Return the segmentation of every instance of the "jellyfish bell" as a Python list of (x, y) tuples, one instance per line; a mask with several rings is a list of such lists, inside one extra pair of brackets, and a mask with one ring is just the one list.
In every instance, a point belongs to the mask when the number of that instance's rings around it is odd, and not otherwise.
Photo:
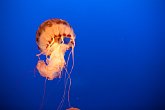
[(67, 109), (65, 110), (81, 110), (79, 108), (75, 108), (72, 107)]
[[(75, 45), (75, 35), (73, 30), (69, 23), (64, 20), (60, 19), (49, 19), (41, 24), (38, 29), (36, 35), (36, 42), (40, 51), (40, 54), (37, 54), (38, 58), (39, 56), (39, 60), (36, 67), (42, 77), (46, 77), (48, 80), (52, 80), (61, 76), (61, 73), (64, 68), (65, 68), (66, 64), (66, 62), (64, 56), (66, 51), (70, 49), (73, 52)], [(40, 59), (40, 55), (45, 55), (46, 57), (46, 63), (45, 61)], [(65, 40), (66, 38), (70, 40), (67, 42), (65, 42)]]

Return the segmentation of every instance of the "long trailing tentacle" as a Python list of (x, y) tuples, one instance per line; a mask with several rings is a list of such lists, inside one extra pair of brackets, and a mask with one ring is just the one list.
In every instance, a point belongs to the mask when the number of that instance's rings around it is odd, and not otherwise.
[(44, 101), (46, 93), (46, 84), (47, 78), (45, 78), (44, 87), (44, 93), (42, 98), (42, 102), (40, 106), (40, 110), (42, 110), (44, 105)]
[(71, 52), (72, 50), (72, 65), (69, 75), (68, 73), (69, 84), (68, 97), (68, 99), (69, 107), (71, 107), (70, 100), (70, 90), (72, 82), (72, 80), (70, 76), (74, 67), (74, 47), (73, 45)]
[[(67, 86), (68, 78), (64, 81), (64, 92), (60, 103), (57, 109), (58, 110), (60, 110), (62, 108), (65, 98), (66, 90)], [(65, 69), (65, 73), (68, 74), (69, 74), (66, 67), (64, 67)]]
[(72, 48), (72, 66), (69, 74), (71, 74), (74, 67), (74, 45)]
[[(66, 80), (64, 82), (64, 91), (61, 102), (60, 103), (57, 109), (58, 110), (60, 110), (62, 108), (65, 98), (66, 90), (68, 82), (69, 79), (68, 94), (67, 92), (68, 96), (68, 101), (69, 107), (71, 107), (70, 100), (70, 93), (71, 83), (72, 81), (70, 76), (72, 72), (74, 65), (74, 47), (72, 47), (72, 49), (69, 54), (66, 65), (64, 68), (66, 72), (65, 72), (68, 76)], [(70, 71), (69, 73), (67, 69), (69, 61), (71, 53), (72, 53), (72, 66)]]

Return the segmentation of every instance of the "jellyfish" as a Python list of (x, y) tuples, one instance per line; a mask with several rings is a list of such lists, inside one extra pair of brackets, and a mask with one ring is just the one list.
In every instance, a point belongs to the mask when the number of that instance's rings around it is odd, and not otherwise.
[[(37, 64), (36, 67), (41, 76), (44, 77), (49, 80), (52, 80), (56, 78), (60, 78), (63, 70), (65, 70), (68, 76), (69, 77), (65, 80), (67, 81), (69, 80), (69, 81), (68, 100), (70, 108), (67, 110), (78, 110), (77, 108), (73, 108), (71, 105), (70, 107), (69, 94), (71, 84), (71, 80), (70, 75), (74, 66), (74, 55), (75, 39), (75, 35), (73, 30), (69, 23), (64, 20), (55, 18), (53, 19), (51, 19), (47, 20), (40, 25), (37, 31), (36, 36), (36, 41), (38, 48), (40, 51), (40, 53), (36, 55), (38, 58), (39, 59)], [(71, 54), (72, 54), (72, 65), (70, 71), (68, 72), (67, 68), (69, 59)], [(65, 87), (63, 97), (59, 106), (58, 109), (61, 109), (64, 101), (65, 92), (67, 83), (65, 83)], [(67, 59), (64, 57), (67, 50), (71, 50), (69, 54)], [(46, 56), (46, 60), (41, 60), (40, 57), (42, 55)]]
[[(36, 42), (41, 53), (37, 55), (39, 59), (39, 60), (36, 67), (42, 77), (44, 77), (49, 80), (54, 80), (52, 79), (57, 78), (61, 77), (61, 73), (64, 68), (66, 67), (67, 63), (65, 60), (64, 56), (66, 51), (70, 49), (73, 55), (75, 44), (75, 35), (73, 30), (69, 23), (64, 20), (53, 18), (55, 19), (50, 19), (44, 22), (40, 25), (38, 30), (36, 34)], [(46, 57), (46, 61), (40, 59), (40, 55), (45, 55)], [(73, 66), (72, 67), (73, 69)]]
[(72, 107), (67, 109), (65, 110), (81, 110), (79, 108), (75, 108)]

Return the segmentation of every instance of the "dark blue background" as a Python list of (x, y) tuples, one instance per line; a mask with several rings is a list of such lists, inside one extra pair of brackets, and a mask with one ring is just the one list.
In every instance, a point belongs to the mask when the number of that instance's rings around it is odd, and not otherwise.
[[(164, 0), (35, 0), (5, 0), (0, 2), (0, 20), (1, 24), (0, 28), (1, 48), (0, 54), (1, 62), (0, 80), (1, 84), (0, 89), (0, 110), (38, 110), (42, 100), (44, 80), (37, 72), (35, 76), (33, 71), (36, 65), (38, 59), (35, 55), (39, 53), (35, 39), (35, 34), (40, 24), (44, 21), (51, 18), (60, 18), (68, 21), (74, 29), (76, 36), (75, 61), (75, 67), (72, 74), (71, 103), (74, 107), (78, 107), (82, 110), (165, 110), (165, 4)], [(63, 90), (63, 83), (62, 79), (56, 79), (53, 81), (47, 81), (46, 95), (43, 108), (46, 110), (55, 110), (60, 102)], [(64, 108), (68, 107), (65, 101)]]

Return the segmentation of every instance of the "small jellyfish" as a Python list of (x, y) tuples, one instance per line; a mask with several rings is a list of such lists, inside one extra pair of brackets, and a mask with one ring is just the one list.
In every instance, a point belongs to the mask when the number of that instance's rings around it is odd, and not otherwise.
[(67, 109), (65, 110), (81, 110), (79, 108), (75, 108), (72, 107)]
[[(46, 77), (46, 79), (51, 80), (52, 80), (55, 78), (61, 77), (61, 73), (62, 71), (66, 66), (66, 62), (64, 58), (65, 52), (70, 49), (73, 55), (75, 44), (75, 35), (73, 30), (69, 24), (65, 21), (61, 19), (51, 19), (42, 23), (39, 28), (36, 34), (36, 42), (41, 53), (36, 55), (39, 57), (39, 60), (36, 66), (41, 76)], [(40, 57), (38, 56), (42, 55), (42, 54), (46, 56), (46, 63), (44, 60), (40, 60)]]

